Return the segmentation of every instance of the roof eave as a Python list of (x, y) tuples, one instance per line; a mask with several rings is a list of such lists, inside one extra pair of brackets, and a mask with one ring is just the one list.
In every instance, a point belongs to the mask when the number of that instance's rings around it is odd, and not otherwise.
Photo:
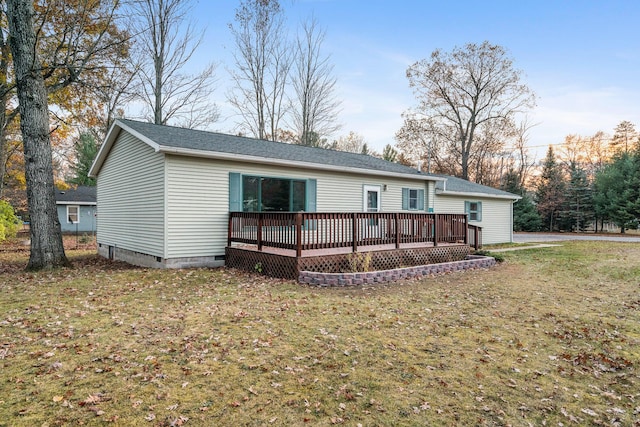
[(57, 206), (58, 205), (74, 205), (91, 206), (95, 206), (98, 204), (95, 202), (75, 201), (56, 201)]
[(436, 189), (436, 194), (446, 196), (457, 196), (474, 197), (493, 198), (509, 200), (519, 200), (523, 197), (515, 195), (500, 195), (487, 193), (475, 192), (460, 192), (447, 190), (447, 191), (440, 190)]
[(428, 181), (444, 181), (446, 178), (435, 177), (424, 174), (407, 174), (352, 167), (337, 166), (315, 163), (280, 159), (268, 158), (257, 156), (242, 155), (229, 153), (209, 151), (191, 149), (175, 147), (159, 146), (158, 152), (162, 153), (187, 156), (232, 161), (242, 161), (250, 163), (267, 164), (279, 166), (298, 167), (308, 169), (322, 170), (338, 172), (348, 172), (369, 175), (404, 178)]

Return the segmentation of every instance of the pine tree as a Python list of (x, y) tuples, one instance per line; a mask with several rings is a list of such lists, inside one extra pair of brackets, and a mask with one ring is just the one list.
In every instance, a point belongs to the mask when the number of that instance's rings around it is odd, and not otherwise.
[(99, 147), (92, 134), (87, 133), (82, 133), (74, 145), (76, 160), (75, 164), (70, 167), (74, 174), (74, 177), (69, 180), (69, 183), (77, 185), (90, 186), (96, 186), (96, 179), (88, 176), (90, 169), (97, 154)]
[(596, 212), (601, 219), (611, 221), (621, 228), (623, 234), (627, 228), (637, 228), (640, 215), (640, 153), (636, 151), (635, 153), (622, 153), (616, 156), (613, 161), (596, 174), (595, 183), (594, 203)]
[(564, 192), (565, 203), (564, 208), (560, 215), (561, 220), (560, 228), (567, 231), (584, 231), (588, 225), (593, 220), (594, 216), (592, 190), (587, 178), (586, 171), (579, 166), (576, 162), (571, 162), (569, 168), (569, 181)]
[(514, 231), (521, 231), (532, 232), (539, 231), (542, 227), (542, 221), (540, 216), (532, 199), (525, 188), (520, 183), (520, 178), (518, 173), (514, 170), (509, 170), (503, 178), (503, 184), (501, 188), (504, 190), (521, 196), (522, 198), (514, 202), (513, 209), (513, 225)]
[(557, 221), (564, 204), (565, 180), (561, 165), (557, 161), (551, 145), (544, 160), (542, 173), (539, 179), (536, 190), (535, 199), (538, 211), (543, 220), (544, 228), (550, 231), (555, 231), (558, 227)]

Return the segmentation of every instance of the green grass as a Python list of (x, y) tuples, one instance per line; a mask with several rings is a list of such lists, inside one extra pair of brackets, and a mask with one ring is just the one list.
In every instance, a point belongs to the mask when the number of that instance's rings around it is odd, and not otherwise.
[(640, 245), (603, 242), (564, 242), (561, 247), (504, 252), (505, 262), (490, 270), (470, 271), (385, 285), (338, 289), (314, 288), (230, 270), (149, 270), (108, 262), (81, 250), (68, 252), (76, 268), (30, 274), (23, 271), (28, 252), (0, 251), (0, 426), (115, 425), (410, 425), (632, 425), (640, 423), (640, 269)]

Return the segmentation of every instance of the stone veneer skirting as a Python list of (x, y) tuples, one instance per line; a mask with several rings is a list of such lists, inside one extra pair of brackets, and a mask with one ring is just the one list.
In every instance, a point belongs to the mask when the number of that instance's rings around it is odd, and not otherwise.
[(298, 281), (309, 285), (326, 287), (339, 286), (351, 286), (367, 284), (377, 284), (424, 276), (478, 268), (488, 268), (494, 266), (496, 262), (495, 258), (491, 257), (475, 255), (468, 255), (465, 260), (401, 268), (369, 272), (347, 273), (324, 273), (304, 271), (300, 271)]

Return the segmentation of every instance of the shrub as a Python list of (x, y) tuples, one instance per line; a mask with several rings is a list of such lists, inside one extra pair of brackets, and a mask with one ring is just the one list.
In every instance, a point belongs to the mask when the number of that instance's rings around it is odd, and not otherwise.
[(14, 211), (13, 207), (6, 201), (0, 200), (0, 243), (8, 238), (15, 237), (19, 228), (19, 220)]

